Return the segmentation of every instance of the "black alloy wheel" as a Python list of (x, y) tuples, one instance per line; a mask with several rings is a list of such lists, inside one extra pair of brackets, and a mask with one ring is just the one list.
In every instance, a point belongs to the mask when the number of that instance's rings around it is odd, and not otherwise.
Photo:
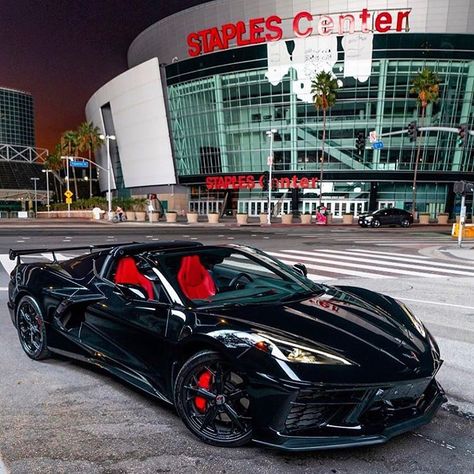
[(47, 358), (50, 354), (47, 345), (45, 325), (41, 310), (36, 300), (32, 297), (27, 295), (22, 298), (19, 303), (16, 310), (17, 314), (17, 325), (18, 333), (21, 345), (26, 354), (32, 359), (37, 360), (41, 360)]
[(212, 445), (224, 447), (234, 447), (243, 445), (249, 442), (252, 436), (252, 419), (250, 415), (250, 403), (246, 388), (245, 375), (234, 369), (219, 353), (212, 351), (203, 351), (192, 356), (182, 367), (176, 379), (174, 391), (175, 405), (178, 413), (187, 427), (201, 440)]
[(375, 228), (379, 228), (381, 225), (381, 223), (379, 219), (374, 219), (371, 224), (372, 227)]
[(410, 222), (408, 218), (403, 218), (401, 221), (400, 225), (405, 228), (408, 228), (410, 226)]

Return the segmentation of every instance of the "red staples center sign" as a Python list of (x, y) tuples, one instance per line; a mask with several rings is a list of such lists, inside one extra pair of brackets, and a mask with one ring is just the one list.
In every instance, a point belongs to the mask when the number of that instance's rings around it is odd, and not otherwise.
[[(257, 181), (252, 175), (242, 175), (240, 176), (212, 176), (206, 177), (206, 186), (208, 190), (223, 190), (232, 189), (236, 190), (243, 189), (254, 189), (257, 184), (262, 188), (264, 184), (265, 175), (261, 175)], [(298, 189), (315, 188), (317, 187), (318, 178), (314, 177), (310, 178), (302, 177), (299, 179), (295, 174), (291, 178), (285, 177), (272, 179), (272, 187), (280, 189), (286, 189), (294, 188)]]
[[(324, 36), (333, 34), (342, 35), (356, 32), (369, 33), (374, 32), (385, 33), (391, 30), (398, 32), (409, 31), (409, 15), (412, 9), (402, 10), (379, 11), (373, 12), (364, 7), (361, 11), (333, 14), (315, 15), (306, 11), (302, 11), (296, 14), (291, 21), (293, 32), (296, 37), (302, 38), (317, 34)], [(252, 18), (247, 22), (241, 21), (230, 23), (191, 33), (187, 36), (188, 54), (192, 57), (205, 53), (228, 49), (232, 41), (237, 46), (243, 46), (281, 40), (283, 36), (282, 18), (276, 15), (272, 15), (268, 17)]]

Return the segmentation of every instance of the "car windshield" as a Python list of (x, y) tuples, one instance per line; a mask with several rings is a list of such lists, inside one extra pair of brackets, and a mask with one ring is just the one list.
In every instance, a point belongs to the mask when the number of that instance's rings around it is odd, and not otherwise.
[(158, 269), (168, 280), (177, 291), (195, 306), (206, 307), (272, 303), (278, 301), (287, 301), (300, 299), (322, 291), (322, 287), (308, 279), (298, 270), (283, 263), (255, 249), (247, 248), (218, 247), (204, 246), (197, 248), (175, 251), (156, 252), (148, 255)]

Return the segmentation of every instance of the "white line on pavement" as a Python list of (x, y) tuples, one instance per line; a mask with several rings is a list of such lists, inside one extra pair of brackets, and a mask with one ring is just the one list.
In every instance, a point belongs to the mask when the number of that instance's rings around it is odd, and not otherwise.
[(436, 305), (454, 307), (468, 309), (474, 309), (474, 307), (473, 306), (469, 306), (459, 305), (448, 303), (439, 302), (424, 300), (413, 299), (396, 296), (392, 296), (395, 298), (399, 300), (415, 302), (419, 302), (420, 303)]
[(7, 469), (5, 465), (2, 460), (1, 455), (0, 456), (0, 474), (8, 474), (9, 471)]
[(9, 289), (6, 287), (0, 287), (0, 291), (6, 291)]
[(10, 274), (13, 269), (14, 269), (16, 265), (16, 261), (14, 260), (10, 260), (9, 255), (7, 254), (0, 254), (0, 263), (4, 268), (7, 273)]
[[(298, 251), (292, 251), (297, 253), (290, 255), (283, 253), (277, 254), (270, 252), (266, 252), (272, 255), (282, 258), (300, 259), (318, 263), (329, 264), (333, 267), (327, 267), (328, 270), (333, 273), (347, 273), (346, 267), (361, 269), (372, 270), (385, 273), (391, 273), (399, 275), (407, 275), (430, 278), (441, 278), (442, 275), (417, 271), (408, 270), (404, 270), (401, 268), (390, 268), (386, 266), (362, 264), (363, 263), (353, 263), (344, 261), (342, 262), (330, 259), (329, 256), (323, 257), (322, 255), (315, 258), (315, 254), (312, 252)], [(359, 276), (368, 277), (369, 273), (363, 273), (359, 272)], [(338, 267), (343, 267), (342, 269)]]
[[(363, 249), (351, 249), (352, 252), (365, 253), (375, 254), (383, 256), (389, 255), (392, 256), (402, 257), (406, 257), (409, 255), (401, 253), (385, 252), (374, 251)], [(420, 259), (424, 260), (425, 259), (429, 259), (429, 257), (423, 256), (410, 255), (410, 257), (412, 257), (416, 259)]]

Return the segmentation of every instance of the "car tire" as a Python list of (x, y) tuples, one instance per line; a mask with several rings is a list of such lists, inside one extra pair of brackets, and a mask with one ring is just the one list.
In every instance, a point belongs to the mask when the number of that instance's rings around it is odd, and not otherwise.
[(245, 375), (233, 368), (231, 364), (217, 352), (208, 350), (197, 353), (184, 363), (177, 376), (174, 387), (174, 400), (177, 411), (184, 423), (192, 433), (207, 444), (223, 447), (234, 447), (241, 446), (249, 442), (252, 437), (252, 419), (250, 415), (250, 403), (246, 388), (247, 384)]
[(47, 358), (51, 355), (47, 345), (47, 338), (45, 325), (43, 315), (39, 305), (35, 298), (26, 294), (20, 300), (16, 308), (16, 323), (18, 334), (22, 348), (29, 357), (34, 360), (42, 360)]
[(379, 219), (374, 219), (371, 224), (371, 227), (375, 228), (379, 228), (381, 225), (381, 223)]
[(410, 223), (409, 219), (405, 218), (406, 219), (402, 219), (400, 224), (402, 228), (403, 227), (406, 228), (410, 227)]

